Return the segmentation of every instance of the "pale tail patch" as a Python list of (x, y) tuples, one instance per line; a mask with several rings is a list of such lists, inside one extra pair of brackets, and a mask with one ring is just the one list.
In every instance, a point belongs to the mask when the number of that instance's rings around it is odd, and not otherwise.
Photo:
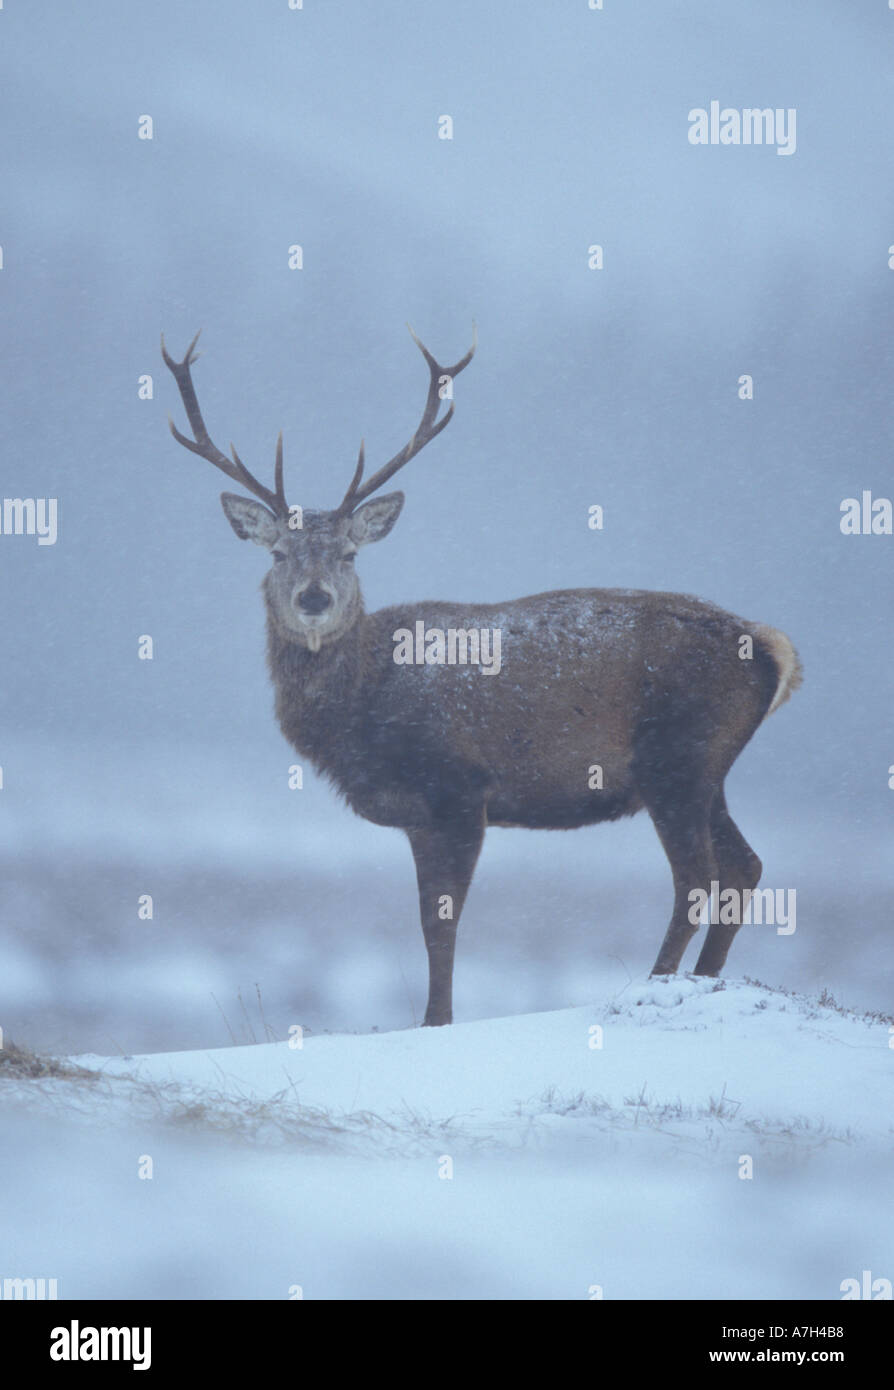
[(797, 653), (790, 639), (782, 632), (770, 626), (755, 623), (751, 629), (754, 636), (766, 651), (772, 655), (779, 675), (777, 687), (772, 701), (764, 717), (768, 718), (803, 682), (803, 669)]

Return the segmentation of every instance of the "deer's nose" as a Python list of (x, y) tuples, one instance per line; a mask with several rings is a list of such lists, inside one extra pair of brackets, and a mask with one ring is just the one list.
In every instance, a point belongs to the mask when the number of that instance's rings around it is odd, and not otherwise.
[(297, 606), (302, 612), (312, 615), (323, 613), (332, 603), (332, 596), (318, 582), (313, 581), (297, 595)]

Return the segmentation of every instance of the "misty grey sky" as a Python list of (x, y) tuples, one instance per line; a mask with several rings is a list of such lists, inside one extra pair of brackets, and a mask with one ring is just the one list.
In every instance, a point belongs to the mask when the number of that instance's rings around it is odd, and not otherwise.
[[(374, 467), (409, 437), (421, 409), (426, 374), (404, 326), (407, 320), (443, 360), (461, 355), (477, 322), (479, 354), (458, 385), (454, 423), (403, 475), (408, 504), (392, 536), (358, 564), (369, 609), (408, 598), (501, 600), (556, 587), (616, 585), (689, 591), (788, 632), (805, 661), (806, 685), (742, 757), (742, 785), (772, 785), (795, 817), (822, 814), (874, 825), (892, 813), (891, 537), (842, 537), (838, 509), (845, 496), (894, 494), (890, 447), (894, 210), (890, 104), (893, 13), (880, 4), (750, 3), (535, 4), (329, 3), (89, 3), (44, 2), (0, 14), (2, 207), (2, 495), (59, 498), (58, 544), (0, 535), (5, 603), (3, 733), (57, 744), (138, 738), (176, 765), (177, 747), (196, 741), (282, 750), (263, 664), (262, 552), (236, 542), (219, 508), (220, 477), (170, 440), (165, 417), (184, 415), (157, 348), (161, 329), (177, 356), (201, 326), (203, 355), (193, 374), (213, 437), (268, 477), (278, 429), (284, 429), (289, 497), (308, 506), (334, 506), (349, 479), (361, 435)], [(768, 147), (692, 147), (687, 113), (716, 99), (724, 106), (796, 108), (797, 152), (784, 158)], [(136, 661), (139, 634), (154, 635), (155, 661)], [(605, 506), (605, 530), (587, 529), (589, 504)], [(754, 375), (755, 400), (737, 399), (740, 374)], [(140, 374), (154, 375), (154, 399), (137, 399)], [(290, 244), (303, 245), (304, 270), (288, 270)], [(604, 270), (587, 268), (592, 243), (604, 246)], [(453, 117), (454, 140), (438, 140), (438, 117)], [(136, 138), (141, 115), (153, 116), (154, 139)]]

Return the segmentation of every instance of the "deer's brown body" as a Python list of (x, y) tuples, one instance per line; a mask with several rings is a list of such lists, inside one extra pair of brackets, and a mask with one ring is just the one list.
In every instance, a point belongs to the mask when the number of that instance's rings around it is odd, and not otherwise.
[[(404, 502), (400, 493), (363, 501), (445, 425), (453, 409), (435, 425), (441, 387), (467, 364), (443, 370), (423, 348), (432, 374), (426, 413), (410, 444), (361, 488), (362, 456), (345, 500), (335, 512), (304, 512), (301, 529), (292, 531), (282, 489), (281, 448), (277, 456), (277, 493), (271, 493), (212, 446), (191, 389), (192, 347), (181, 364), (165, 358), (177, 377), (197, 442), (176, 436), (263, 498), (264, 504), (224, 493), (223, 506), (237, 534), (271, 549), (275, 561), (264, 582), (268, 627), (268, 660), (280, 726), (291, 745), (331, 780), (355, 811), (367, 820), (406, 831), (416, 861), (422, 923), (431, 968), (426, 1024), (450, 1023), (455, 933), (487, 824), (564, 830), (648, 810), (670, 861), (676, 889), (673, 916), (652, 973), (674, 973), (695, 927), (690, 920), (690, 893), (717, 882), (746, 896), (757, 884), (762, 866), (728, 815), (723, 792), (724, 776), (760, 723), (800, 682), (799, 662), (788, 637), (772, 628), (743, 620), (697, 598), (679, 594), (607, 589), (556, 591), (492, 606), (421, 602), (365, 613), (351, 562), (358, 546), (388, 534)], [(424, 631), (483, 630), (500, 633), (500, 670), (487, 672), (480, 664), (396, 663), (396, 636), (421, 624)], [(695, 971), (715, 975), (723, 966), (736, 926), (711, 925)]]

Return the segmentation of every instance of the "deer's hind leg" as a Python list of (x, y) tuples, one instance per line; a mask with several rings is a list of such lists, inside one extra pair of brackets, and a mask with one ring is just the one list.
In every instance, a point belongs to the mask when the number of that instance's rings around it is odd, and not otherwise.
[(730, 925), (718, 924), (711, 925), (695, 967), (695, 974), (713, 976), (718, 975), (722, 969), (752, 893), (761, 876), (762, 864), (729, 815), (722, 787), (715, 798), (711, 813), (711, 831), (718, 870), (717, 876), (722, 894), (725, 889), (733, 889), (738, 893), (739, 921)]
[(692, 899), (697, 889), (709, 895), (718, 871), (711, 825), (711, 809), (718, 787), (709, 769), (692, 752), (700, 746), (679, 728), (669, 728), (663, 722), (651, 721), (638, 740), (633, 769), (637, 787), (654, 824), (671, 867), (674, 889), (674, 903), (671, 919), (651, 974), (676, 974), (686, 948), (699, 926), (698, 898)]
[(674, 889), (674, 904), (670, 923), (651, 972), (652, 975), (677, 973), (686, 948), (699, 926), (698, 898), (693, 898), (697, 889), (710, 896), (712, 882), (717, 872), (709, 818), (709, 799), (702, 793), (689, 793), (671, 807), (655, 807), (647, 805), (671, 867)]

